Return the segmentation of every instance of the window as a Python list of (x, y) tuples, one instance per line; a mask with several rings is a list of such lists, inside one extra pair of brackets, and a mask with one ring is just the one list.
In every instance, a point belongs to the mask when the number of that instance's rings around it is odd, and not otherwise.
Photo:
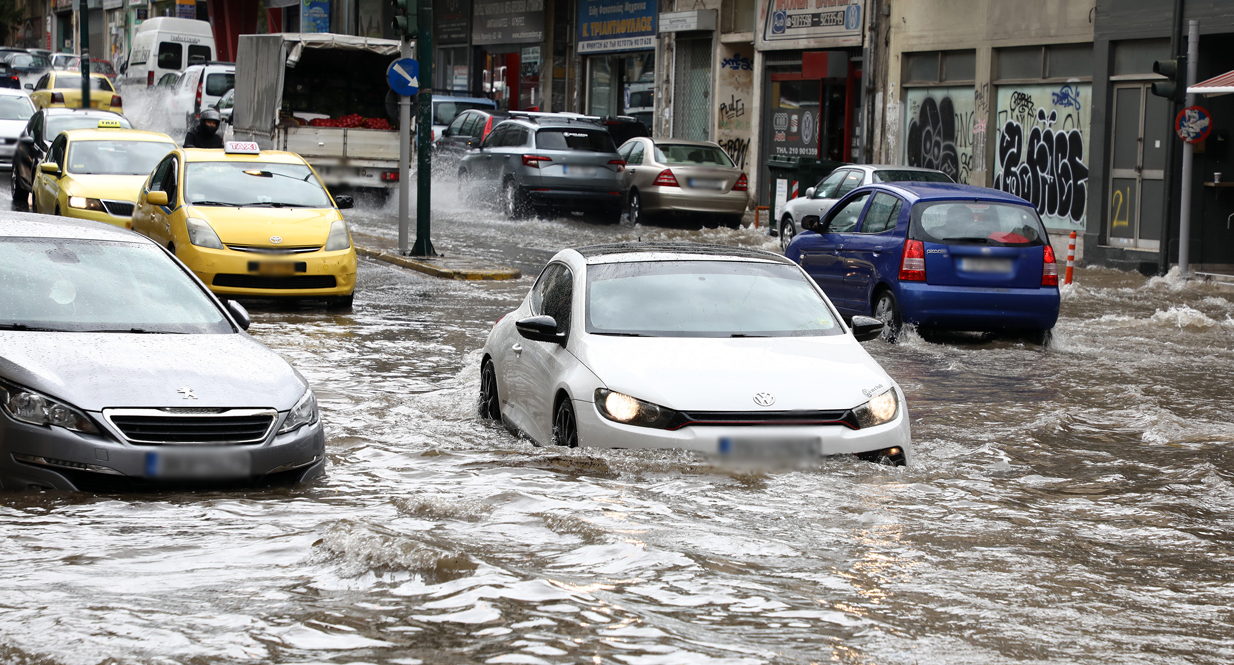
[(35, 86), (36, 90), (46, 89), (50, 75), (45, 75), (39, 79)]
[(469, 136), (478, 141), (484, 137), (486, 129), (491, 129), (493, 122), (500, 122), (500, 119), (496, 119), (491, 116), (487, 116), (482, 114), (475, 114), (476, 118), (476, 122), (471, 126), (471, 130)]
[(531, 293), (531, 305), (533, 314), (550, 316), (556, 321), (558, 334), (568, 332), (571, 317), (573, 276), (567, 267), (558, 263), (549, 265), (541, 275)]
[(857, 170), (850, 170), (846, 172), (845, 179), (834, 195), (828, 198), (840, 198), (862, 184), (864, 177), (864, 172)]
[(203, 45), (189, 45), (188, 52), (189, 62), (192, 63), (198, 60), (204, 63), (212, 60), (211, 50), (209, 46)]
[(548, 150), (564, 150), (598, 152), (617, 152), (610, 134), (606, 131), (600, 130), (565, 128), (539, 130), (536, 134), (537, 148)]
[(1093, 69), (1092, 60), (1093, 49), (1091, 44), (1073, 44), (1069, 45), (1055, 45), (1047, 47), (1047, 78), (1070, 78), (1091, 77)]
[(69, 150), (68, 171), (75, 174), (118, 175), (141, 175), (150, 173), (159, 160), (175, 148), (175, 144), (149, 141), (127, 141), (77, 140)]
[[(1074, 79), (1092, 79), (1092, 43), (1066, 44), (999, 49), (996, 80)], [(1148, 71), (1152, 71), (1150, 61)]]
[(477, 120), (478, 119), (476, 114), (465, 113), (460, 115), (456, 120), (452, 127), (458, 126), (457, 134), (469, 137), (475, 135)]
[[(82, 76), (71, 74), (59, 74), (54, 77), (53, 89), (64, 89), (77, 90), (81, 88), (82, 84)], [(106, 78), (96, 77), (90, 77), (90, 89), (95, 91), (110, 92), (114, 92), (114, 89)]]
[(1113, 75), (1122, 76), (1140, 74), (1152, 74), (1153, 63), (1158, 60), (1170, 59), (1170, 48), (1169, 39), (1151, 39), (1149, 40), (1138, 40), (1120, 41), (1115, 44)]
[(999, 246), (1030, 246), (1043, 244), (1045, 233), (1035, 209), (1026, 205), (1016, 205), (987, 202), (941, 202), (920, 204), (913, 208), (913, 238), (935, 243), (952, 244), (973, 244)]
[(528, 129), (521, 127), (516, 127), (509, 130), (504, 144), (509, 147), (519, 147), (524, 146), (528, 143), (529, 134)]
[(879, 233), (895, 228), (901, 207), (901, 202), (898, 197), (884, 192), (878, 192), (874, 197), (867, 212), (861, 227), (861, 233)]
[(183, 52), (181, 44), (170, 42), (162, 42), (159, 46), (157, 60), (157, 67), (164, 69), (181, 69), (183, 66)]
[(657, 161), (670, 165), (701, 165), (727, 167), (733, 166), (732, 162), (724, 151), (718, 147), (694, 145), (670, 144), (659, 144), (654, 147)]
[(976, 58), (974, 50), (961, 50), (957, 51), (935, 51), (907, 54), (906, 83), (915, 84), (950, 82), (970, 82), (975, 80)]
[(65, 153), (65, 148), (67, 141), (66, 137), (60, 136), (53, 143), (47, 157), (46, 162), (56, 163), (63, 172)]
[(627, 160), (628, 163), (632, 165), (638, 165), (643, 163), (644, 153), (645, 150), (643, 142), (635, 142)]
[(167, 173), (171, 166), (173, 159), (169, 157), (158, 164), (150, 177), (148, 187), (148, 191), (163, 191), (163, 183)]
[(207, 75), (206, 79), (205, 94), (212, 96), (221, 96), (234, 87), (234, 81), (235, 77), (234, 73), (217, 73)]
[(446, 136), (453, 136), (462, 135), (464, 123), (469, 119), (470, 115), (464, 114), (457, 117), (447, 128), (443, 133)]
[(998, 79), (1038, 79), (1044, 77), (1043, 62), (1043, 48), (1038, 46), (1025, 48), (1003, 49), (998, 50)]
[(816, 186), (813, 198), (819, 199), (830, 198), (834, 198), (834, 193), (838, 188), (840, 184), (850, 171), (846, 170), (837, 170), (831, 174)]
[(484, 140), (482, 146), (484, 148), (492, 148), (500, 145), (509, 126), (503, 124), (495, 128)]
[(870, 194), (862, 194), (849, 201), (837, 212), (833, 215), (827, 232), (834, 233), (852, 232), (856, 227), (861, 212)]

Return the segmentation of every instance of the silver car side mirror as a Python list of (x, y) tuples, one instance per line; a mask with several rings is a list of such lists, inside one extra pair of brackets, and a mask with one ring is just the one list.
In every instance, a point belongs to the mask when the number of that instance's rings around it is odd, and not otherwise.
[(812, 199), (817, 189), (813, 187), (809, 187), (805, 192), (804, 196), (808, 199)]

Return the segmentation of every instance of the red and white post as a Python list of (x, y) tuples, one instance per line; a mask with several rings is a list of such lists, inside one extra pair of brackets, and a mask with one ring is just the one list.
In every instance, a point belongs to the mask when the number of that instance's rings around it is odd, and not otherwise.
[(1075, 255), (1077, 233), (1073, 230), (1070, 234), (1066, 267), (1065, 272), (1064, 285), (1071, 284), (1073, 280), (1073, 274)]

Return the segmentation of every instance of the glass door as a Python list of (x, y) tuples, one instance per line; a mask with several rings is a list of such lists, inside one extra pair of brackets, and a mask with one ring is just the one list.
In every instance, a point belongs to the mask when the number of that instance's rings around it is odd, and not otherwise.
[(1164, 183), (1166, 144), (1170, 136), (1168, 100), (1150, 94), (1149, 83), (1137, 83), (1114, 87), (1114, 118), (1109, 191), (1108, 242), (1111, 246), (1151, 250), (1159, 249), (1164, 223)]

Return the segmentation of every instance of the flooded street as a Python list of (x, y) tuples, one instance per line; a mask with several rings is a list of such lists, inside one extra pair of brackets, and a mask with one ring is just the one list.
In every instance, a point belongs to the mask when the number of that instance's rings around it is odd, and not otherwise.
[[(305, 486), (244, 491), (126, 495), (0, 494), (0, 663), (124, 663), (618, 663), (626, 665), (709, 663), (1228, 663), (1234, 661), (1234, 529), (1234, 297), (1202, 284), (1100, 269), (1078, 270), (1077, 285), (1066, 288), (1054, 344), (1049, 349), (977, 336), (927, 340), (909, 332), (898, 346), (876, 341), (865, 346), (907, 392), (917, 459), (905, 469), (835, 458), (795, 471), (741, 473), (685, 452), (538, 448), (476, 415), (480, 349), (495, 320), (516, 306), (547, 259), (560, 248), (618, 240), (686, 240), (779, 249), (761, 230), (689, 230), (592, 224), (580, 219), (505, 220), (489, 209), (459, 205), (452, 183), (442, 183), (433, 230), (437, 249), (520, 267), (525, 277), (511, 282), (451, 282), (362, 258), (353, 310), (253, 306), (252, 334), (287, 359), (311, 381), (324, 413), (329, 461), (326, 477)], [(396, 238), (396, 202), (347, 211), (353, 230)]]

